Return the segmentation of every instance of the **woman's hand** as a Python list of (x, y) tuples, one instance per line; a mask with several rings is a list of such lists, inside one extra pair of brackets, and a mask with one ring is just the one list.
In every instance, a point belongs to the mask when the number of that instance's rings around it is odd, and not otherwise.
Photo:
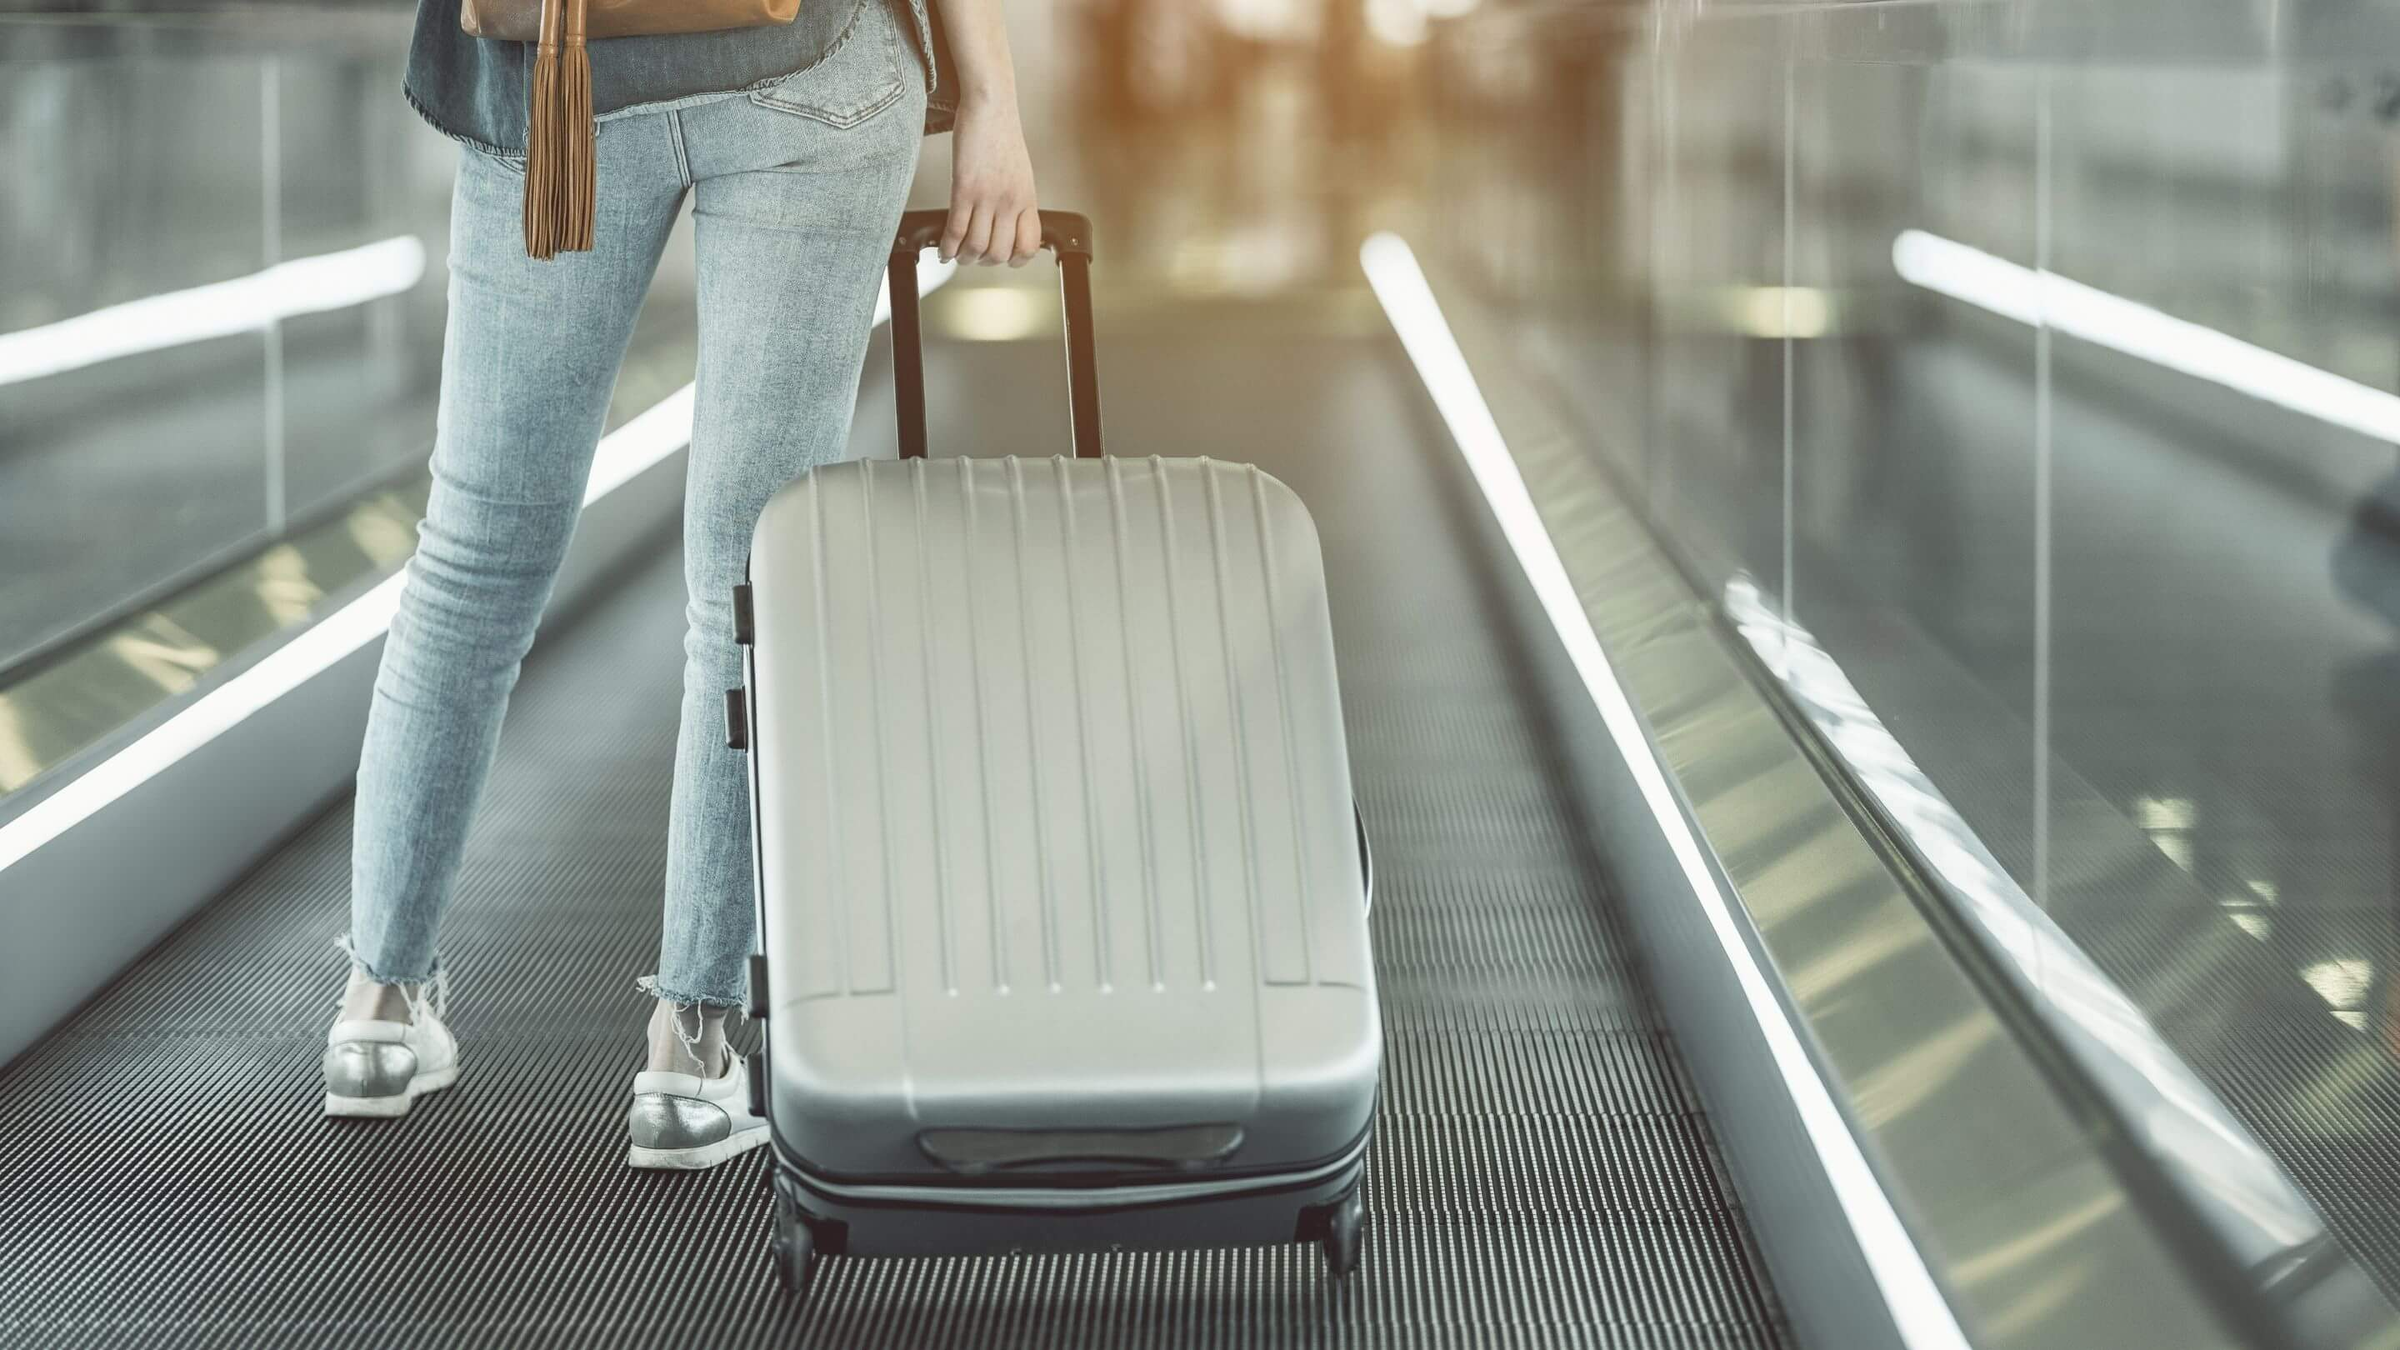
[(1021, 266), (1040, 252), (1041, 232), (1034, 178), (1015, 101), (1012, 92), (963, 99), (953, 129), (953, 179), (949, 218), (938, 249), (943, 260)]

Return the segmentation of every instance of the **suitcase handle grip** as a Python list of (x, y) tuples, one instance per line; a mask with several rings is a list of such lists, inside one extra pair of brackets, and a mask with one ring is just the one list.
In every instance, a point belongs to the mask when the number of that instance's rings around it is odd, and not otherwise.
[[(1041, 247), (1049, 249), (1062, 258), (1077, 255), (1088, 262), (1094, 258), (1091, 221), (1080, 213), (1042, 209), (1039, 213), (1042, 230)], [(907, 211), (902, 214), (893, 253), (909, 253), (912, 257), (923, 250), (937, 246), (946, 228), (950, 213), (945, 207)]]
[[(1103, 454), (1089, 270), (1093, 258), (1092, 227), (1087, 217), (1073, 212), (1042, 210), (1042, 246), (1056, 254), (1060, 274), (1073, 452), (1077, 457), (1097, 457)], [(927, 452), (923, 354), (916, 272), (919, 253), (939, 242), (949, 215), (944, 208), (903, 212), (888, 266), (895, 396), (901, 457), (922, 458)]]

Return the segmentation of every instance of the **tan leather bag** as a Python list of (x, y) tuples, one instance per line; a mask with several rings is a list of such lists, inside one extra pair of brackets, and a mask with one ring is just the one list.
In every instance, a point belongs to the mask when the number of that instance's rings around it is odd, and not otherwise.
[[(585, 36), (590, 39), (673, 34), (792, 23), (798, 14), (799, 0), (586, 0)], [(464, 32), (479, 38), (520, 41), (539, 41), (544, 0), (462, 0), (461, 21)]]
[(596, 198), (596, 132), (591, 101), (587, 39), (672, 34), (792, 23), (800, 0), (462, 0), (461, 26), (472, 37), (538, 43), (529, 98), (527, 158), (523, 214), (526, 251), (534, 258), (551, 259), (559, 252), (592, 249)]

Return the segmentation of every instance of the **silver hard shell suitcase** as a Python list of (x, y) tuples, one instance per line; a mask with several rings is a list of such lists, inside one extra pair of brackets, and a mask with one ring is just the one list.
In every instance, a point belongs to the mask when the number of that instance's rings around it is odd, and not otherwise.
[(1253, 467), (1204, 459), (1101, 459), (1090, 322), (1088, 223), (1065, 213), (1043, 213), (1065, 294), (1077, 458), (925, 459), (913, 268), (943, 214), (910, 212), (893, 255), (894, 340), (904, 460), (825, 466), (778, 493), (759, 522), (736, 623), (748, 645), (747, 686), (731, 698), (735, 742), (750, 748), (761, 938), (750, 982), (766, 1045), (751, 1070), (773, 1124), (778, 1264), (796, 1289), (816, 1256), (1180, 1247), (1318, 1240), (1337, 1275), (1356, 1265), (1381, 1041), (1367, 931), (1368, 860), (1353, 810), (1321, 562), (1312, 520), (1291, 490)]

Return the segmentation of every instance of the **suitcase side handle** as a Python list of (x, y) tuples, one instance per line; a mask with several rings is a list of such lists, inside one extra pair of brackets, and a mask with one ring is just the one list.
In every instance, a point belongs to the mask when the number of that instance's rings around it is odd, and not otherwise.
[(1228, 1123), (1124, 1130), (931, 1129), (918, 1134), (919, 1149), (932, 1161), (967, 1176), (1008, 1168), (1038, 1167), (1047, 1164), (1100, 1164), (1194, 1170), (1220, 1165), (1240, 1149), (1244, 1134), (1238, 1125)]
[[(1042, 210), (1042, 246), (1056, 254), (1059, 267), (1074, 455), (1095, 458), (1103, 454), (1089, 270), (1093, 258), (1092, 227), (1087, 217), (1073, 212)], [(939, 242), (949, 216), (945, 208), (903, 212), (889, 262), (891, 332), (900, 453), (903, 458), (923, 458), (927, 450), (923, 357), (916, 270), (919, 253)]]

